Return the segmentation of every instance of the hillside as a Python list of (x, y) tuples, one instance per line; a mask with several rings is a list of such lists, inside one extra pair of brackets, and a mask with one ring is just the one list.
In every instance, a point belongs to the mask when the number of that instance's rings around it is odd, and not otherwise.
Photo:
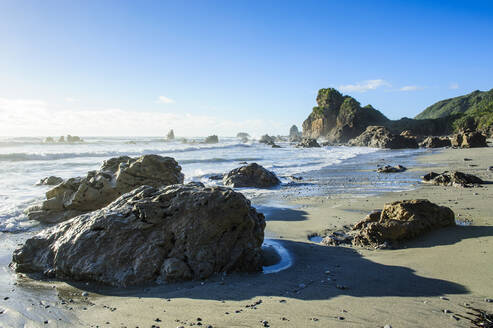
[(493, 88), (489, 91), (481, 91), (477, 90), (469, 94), (440, 101), (428, 107), (414, 118), (418, 119), (432, 119), (445, 117), (464, 113), (475, 109), (480, 103), (482, 104), (493, 101)]

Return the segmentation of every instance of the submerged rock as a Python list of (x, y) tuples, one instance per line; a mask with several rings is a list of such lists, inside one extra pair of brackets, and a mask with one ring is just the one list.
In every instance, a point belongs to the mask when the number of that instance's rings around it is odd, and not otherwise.
[(429, 231), (443, 227), (455, 225), (455, 217), (453, 212), (450, 208), (436, 205), (427, 200), (420, 199), (416, 200), (406, 200), (393, 202), (385, 205), (382, 211), (375, 212), (367, 216), (353, 227), (353, 237), (352, 241), (353, 245), (377, 247), (385, 243), (391, 243), (410, 239), (423, 234)]
[(459, 148), (468, 148), (487, 147), (486, 137), (479, 132), (475, 131), (466, 131), (453, 135), (451, 139), (451, 146)]
[(433, 172), (431, 172), (423, 176), (423, 181), (429, 183), (436, 185), (450, 186), (471, 187), (482, 184), (485, 182), (480, 178), (471, 174), (469, 174), (457, 171), (450, 172), (446, 171), (440, 174)]
[(303, 140), (299, 143), (298, 143), (296, 147), (305, 148), (311, 148), (320, 147), (320, 146), (316, 139), (307, 138), (303, 138)]
[(419, 145), (420, 147), (427, 148), (435, 148), (450, 147), (451, 143), (450, 138), (446, 137), (441, 137), (432, 136), (425, 138)]
[(206, 188), (200, 182), (186, 185), (175, 185), (158, 188), (142, 186), (122, 196), (106, 207), (74, 218), (48, 229), (29, 239), (13, 253), (12, 266), (17, 272), (32, 273), (42, 273), (47, 276), (62, 279), (97, 282), (117, 286), (127, 286), (158, 282), (168, 282), (192, 279), (204, 279), (215, 273), (236, 271), (249, 272), (260, 271), (262, 267), (261, 247), (264, 237), (265, 217), (256, 211), (242, 194), (225, 187)]
[(279, 185), (280, 181), (274, 173), (255, 163), (253, 163), (234, 169), (224, 176), (223, 181), (224, 185), (234, 187), (246, 187), (267, 188)]
[(369, 126), (362, 134), (348, 142), (352, 146), (370, 147), (377, 148), (401, 149), (408, 148), (418, 148), (417, 142), (415, 138), (410, 138), (405, 136), (392, 134), (388, 129), (382, 126)]
[(48, 223), (57, 223), (83, 213), (104, 207), (121, 195), (130, 191), (139, 186), (146, 185), (157, 187), (173, 184), (182, 183), (184, 178), (179, 165), (173, 158), (156, 155), (144, 155), (137, 158), (132, 158), (125, 156), (110, 159), (104, 162), (99, 171), (89, 171), (86, 177), (71, 178), (67, 180), (46, 192), (46, 200), (27, 209), (28, 218)]
[(55, 176), (50, 176), (41, 179), (35, 184), (38, 185), (57, 185), (63, 182), (63, 178)]

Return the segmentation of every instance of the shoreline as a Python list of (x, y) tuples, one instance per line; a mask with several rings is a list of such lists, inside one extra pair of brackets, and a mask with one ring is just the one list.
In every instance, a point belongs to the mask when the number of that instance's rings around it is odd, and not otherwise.
[[(291, 254), (293, 265), (285, 270), (269, 274), (236, 274), (216, 276), (203, 282), (197, 281), (168, 285), (124, 289), (104, 288), (97, 291), (90, 285), (43, 281), (39, 285), (52, 286), (62, 300), (73, 300), (68, 304), (53, 304), (74, 315), (69, 325), (81, 326), (118, 327), (152, 326), (171, 327), (195, 325), (218, 327), (261, 327), (264, 320), (272, 327), (382, 327), (389, 324), (393, 327), (412, 327), (435, 326), (468, 327), (469, 323), (463, 319), (457, 320), (452, 317), (455, 313), (465, 314), (464, 302), (488, 311), (493, 311), (493, 303), (485, 303), (484, 298), (493, 298), (493, 288), (488, 278), (493, 276), (493, 265), (486, 260), (493, 250), (493, 219), (489, 213), (487, 199), (492, 197), (491, 186), (464, 189), (419, 184), (416, 189), (364, 197), (346, 197), (340, 198), (306, 197), (289, 202), (290, 206), (271, 209), (267, 219), (266, 234), (284, 246)], [(434, 203), (451, 207), (459, 218), (472, 219), (472, 225), (446, 228), (429, 233), (405, 244), (404, 248), (392, 250), (371, 250), (348, 247), (326, 247), (310, 241), (306, 237), (312, 233), (357, 222), (371, 210), (382, 208), (387, 201), (426, 197)], [(416, 160), (424, 164), (415, 168), (409, 167), (411, 172), (448, 169), (457, 169), (478, 175), (486, 181), (493, 181), (493, 174), (486, 169), (493, 161), (493, 153), (490, 148), (473, 149), (448, 149), (419, 156)], [(40, 322), (38, 326), (59, 327), (69, 326), (67, 321), (50, 322), (47, 326)], [(89, 296), (80, 296), (86, 290)], [(464, 161), (465, 156), (474, 161)]]

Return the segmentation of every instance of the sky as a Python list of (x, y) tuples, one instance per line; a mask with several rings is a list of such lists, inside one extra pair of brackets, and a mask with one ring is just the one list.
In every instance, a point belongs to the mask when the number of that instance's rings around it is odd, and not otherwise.
[(316, 104), (317, 89), (332, 87), (356, 98), (362, 105), (371, 104), (390, 118), (413, 117), (434, 102), (474, 91), (493, 89), (493, 1), (287, 1), (241, 1), (130, 1), (118, 0), (50, 1), (0, 0), (0, 136), (92, 135), (164, 136), (171, 127), (177, 136), (202, 136), (213, 134), (230, 137), (243, 130), (253, 135), (270, 134), (287, 134), (291, 124), (301, 125)]

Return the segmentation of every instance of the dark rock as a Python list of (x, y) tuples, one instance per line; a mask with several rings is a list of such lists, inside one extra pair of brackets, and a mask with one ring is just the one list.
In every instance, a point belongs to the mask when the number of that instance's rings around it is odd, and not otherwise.
[(392, 134), (388, 129), (382, 126), (369, 126), (363, 133), (356, 138), (349, 141), (349, 145), (354, 146), (369, 147), (380, 148), (401, 149), (408, 148), (419, 148), (415, 138), (409, 138), (404, 136)]
[(224, 176), (223, 181), (224, 185), (234, 187), (246, 187), (267, 188), (279, 185), (280, 181), (274, 173), (270, 171), (255, 163), (252, 163), (241, 167), (234, 169)]
[(99, 171), (91, 171), (84, 177), (70, 178), (46, 192), (46, 200), (40, 204), (32, 206), (27, 209), (28, 218), (48, 223), (54, 223), (63, 221), (78, 215), (104, 207), (123, 194), (141, 185), (148, 185), (157, 187), (179, 183), (183, 183), (184, 178), (179, 165), (173, 158), (156, 155), (144, 155), (137, 158), (132, 158), (125, 156), (110, 159), (104, 162)]
[(377, 170), (378, 173), (397, 173), (406, 171), (407, 169), (406, 167), (399, 165), (395, 166), (391, 166), (387, 165), (388, 166), (380, 167)]
[(413, 238), (423, 234), (428, 231), (443, 227), (455, 225), (455, 217), (453, 212), (450, 208), (436, 205), (427, 200), (416, 200), (410, 200), (398, 201), (391, 203), (385, 205), (382, 211), (372, 213), (353, 227), (354, 237), (352, 241), (353, 245), (377, 247), (386, 242), (396, 242)]
[(260, 139), (259, 142), (262, 143), (269, 145), (274, 145), (275, 143), (275, 137), (272, 137), (266, 134), (267, 135), (263, 135)]
[(97, 282), (117, 286), (124, 286), (192, 279), (204, 279), (215, 273), (238, 271), (247, 272), (260, 271), (262, 267), (261, 245), (263, 241), (265, 224), (264, 216), (256, 211), (242, 194), (225, 187), (206, 188), (200, 183), (184, 185), (174, 185), (158, 188), (142, 186), (122, 196), (106, 207), (74, 218), (45, 230), (26, 241), (24, 245), (13, 253), (12, 266), (17, 272), (34, 273), (52, 272), (55, 278)]
[(419, 145), (420, 147), (427, 148), (435, 148), (450, 147), (451, 143), (450, 138), (446, 137), (440, 137), (432, 136), (424, 139)]
[(225, 175), (213, 175), (208, 177), (210, 178), (208, 179), (213, 180), (222, 180), (224, 176)]
[(167, 140), (174, 140), (175, 138), (174, 132), (172, 128), (168, 133), (167, 136)]
[(429, 183), (436, 185), (451, 186), (471, 187), (477, 185), (483, 184), (485, 182), (478, 177), (471, 174), (467, 174), (462, 172), (456, 171), (450, 172), (446, 171), (440, 174), (433, 172), (431, 172), (423, 176), (423, 181)]
[(303, 138), (301, 142), (297, 144), (296, 148), (297, 147), (304, 148), (313, 148), (320, 147), (316, 139), (307, 138)]
[(205, 140), (204, 143), (209, 144), (214, 144), (219, 142), (218, 136), (216, 135), (210, 135), (212, 136), (208, 136)]

